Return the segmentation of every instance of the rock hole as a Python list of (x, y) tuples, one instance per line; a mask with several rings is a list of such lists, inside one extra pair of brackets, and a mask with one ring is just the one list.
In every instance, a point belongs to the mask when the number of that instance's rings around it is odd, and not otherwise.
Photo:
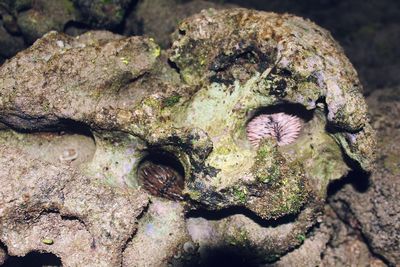
[(2, 266), (5, 267), (23, 267), (27, 266), (32, 267), (53, 266), (62, 266), (61, 259), (55, 255), (51, 253), (30, 252), (26, 255), (22, 257), (12, 256), (9, 257)]
[(179, 75), (181, 71), (180, 69), (176, 63), (169, 59), (168, 58), (168, 62), (167, 60), (169, 66), (173, 69), (174, 69)]
[(282, 104), (273, 106), (261, 108), (252, 113), (251, 119), (247, 123), (246, 130), (247, 138), (254, 147), (258, 147), (260, 142), (263, 138), (270, 137), (275, 138), (279, 146), (289, 145), (297, 140), (301, 133), (304, 124), (312, 119), (313, 115), (313, 111), (306, 110), (302, 105), (296, 104)]
[(17, 129), (6, 129), (0, 133), (0, 140), (1, 140), (20, 149), (34, 158), (46, 161), (45, 162), (66, 164), (75, 167), (77, 167), (84, 163), (91, 161), (94, 155), (96, 148), (95, 140), (92, 132), (89, 126), (83, 123), (67, 119), (61, 119), (58, 124), (49, 128), (41, 129), (37, 129), (32, 131), (28, 131)]
[(145, 156), (139, 165), (138, 170), (138, 179), (141, 186), (152, 195), (165, 198), (172, 200), (183, 200), (182, 191), (184, 187), (184, 181), (185, 173), (184, 168), (176, 156), (169, 152), (161, 150), (149, 150), (147, 156)]
[(210, 82), (222, 83), (228, 86), (233, 84), (237, 80), (243, 83), (252, 77), (256, 73), (263, 73), (273, 61), (275, 63), (276, 55), (276, 51), (272, 48), (263, 51), (254, 44), (247, 44), (243, 42), (239, 42), (236, 46), (232, 48), (232, 52), (228, 55), (226, 53), (222, 53), (215, 57), (209, 67), (209, 70), (213, 73), (210, 77)]
[(244, 207), (235, 206), (231, 207), (225, 208), (218, 210), (208, 210), (203, 208), (199, 208), (194, 210), (191, 210), (185, 214), (187, 220), (195, 220), (199, 218), (205, 219), (208, 221), (217, 221), (221, 220), (237, 215), (243, 215), (250, 219), (257, 224), (262, 227), (278, 227), (282, 225), (287, 225), (296, 222), (299, 218), (299, 214), (289, 214), (279, 218), (275, 219), (264, 219), (262, 218), (252, 211)]
[(256, 267), (262, 265), (259, 260), (259, 256), (257, 255), (249, 249), (244, 250), (243, 248), (239, 249), (232, 246), (220, 246), (216, 247), (212, 247), (204, 249), (200, 262), (195, 263), (191, 262), (183, 266), (186, 267), (192, 266), (195, 267), (218, 267), (222, 266), (239, 267)]
[(371, 184), (370, 177), (370, 173), (366, 172), (359, 168), (356, 168), (349, 172), (344, 178), (337, 180), (334, 181), (329, 184), (327, 191), (328, 198), (334, 195), (341, 190), (348, 184), (350, 184), (356, 192), (360, 193), (364, 193), (369, 189)]

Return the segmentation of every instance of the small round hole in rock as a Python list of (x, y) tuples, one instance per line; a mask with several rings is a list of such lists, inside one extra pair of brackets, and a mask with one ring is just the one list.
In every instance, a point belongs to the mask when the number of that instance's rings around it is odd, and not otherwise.
[(139, 184), (147, 191), (154, 196), (163, 197), (172, 200), (183, 200), (182, 191), (184, 187), (184, 168), (177, 158), (171, 153), (164, 151), (149, 151), (148, 155), (141, 162), (138, 169), (138, 176)]
[(254, 147), (258, 147), (260, 142), (263, 138), (270, 137), (275, 138), (279, 146), (286, 145), (293, 143), (298, 137), (300, 133), (302, 127), (302, 123), (300, 118), (294, 115), (286, 114), (282, 112), (277, 113), (269, 114), (263, 114), (256, 117), (251, 120), (248, 124), (246, 129), (248, 138), (250, 142)]
[(268, 137), (275, 138), (279, 146), (284, 146), (295, 142), (300, 135), (305, 124), (313, 118), (314, 110), (308, 110), (303, 106), (299, 104), (285, 103), (261, 108), (253, 112), (252, 118), (247, 122), (246, 129), (247, 138), (253, 146), (257, 148), (262, 139)]

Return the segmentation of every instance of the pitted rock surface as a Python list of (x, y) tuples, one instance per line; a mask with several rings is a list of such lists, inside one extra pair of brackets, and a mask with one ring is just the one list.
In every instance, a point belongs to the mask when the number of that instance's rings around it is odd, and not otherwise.
[[(65, 266), (74, 266), (79, 259), (87, 266), (108, 266), (129, 265), (146, 266), (146, 258), (152, 257), (153, 265), (182, 264), (196, 259), (197, 251), (187, 250), (188, 245), (199, 249), (224, 246), (246, 247), (263, 262), (272, 262), (303, 243), (302, 237), (313, 227), (323, 210), (328, 183), (345, 175), (354, 166), (367, 171), (371, 169), (374, 156), (374, 132), (369, 123), (359, 81), (355, 71), (329, 33), (310, 22), (294, 16), (238, 9), (220, 11), (209, 9), (182, 21), (174, 34), (172, 47), (164, 52), (151, 38), (139, 37), (126, 38), (106, 32), (92, 32), (76, 37), (50, 32), (0, 67), (0, 107), (2, 167), (0, 174), (2, 200), (0, 241), (7, 245), (9, 255), (22, 255), (35, 250), (47, 251), (59, 256)], [(302, 129), (296, 141), (289, 145), (280, 147), (274, 138), (264, 138), (258, 147), (252, 146), (246, 135), (246, 125), (255, 115), (283, 112), (300, 118)], [(181, 195), (175, 202), (165, 198), (165, 190), (173, 186), (173, 180), (166, 180), (161, 170), (150, 179), (155, 190), (147, 192), (141, 187), (138, 170), (143, 163), (176, 169), (185, 181)], [(47, 149), (51, 155), (44, 157), (33, 150), (50, 143), (56, 150)], [(82, 146), (78, 148), (56, 140), (65, 135)], [(196, 216), (202, 210), (216, 219)], [(71, 258), (80, 245), (82, 257)], [(81, 231), (81, 237), (72, 236), (73, 231)], [(348, 164), (347, 157), (355, 164)]]

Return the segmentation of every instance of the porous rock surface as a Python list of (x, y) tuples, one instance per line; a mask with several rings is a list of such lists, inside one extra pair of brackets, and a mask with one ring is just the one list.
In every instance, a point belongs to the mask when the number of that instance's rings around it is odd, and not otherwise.
[(326, 205), (324, 218), (320, 218), (321, 223), (309, 233), (302, 246), (287, 254), (275, 263), (265, 266), (272, 267), (297, 266), (325, 266), (329, 267), (352, 266), (360, 266), (383, 267), (387, 266), (384, 262), (371, 253), (367, 245), (363, 240), (358, 230), (342, 222), (337, 216), (330, 206)]
[[(130, 265), (145, 266), (151, 257), (153, 265), (178, 264), (193, 260), (191, 241), (204, 247), (221, 246), (247, 247), (262, 262), (273, 261), (301, 244), (323, 210), (327, 185), (347, 173), (352, 166), (345, 161), (343, 153), (366, 170), (370, 170), (374, 155), (374, 133), (369, 124), (359, 82), (355, 71), (329, 33), (310, 22), (294, 16), (239, 9), (220, 11), (209, 9), (182, 22), (175, 34), (172, 48), (165, 52), (151, 39), (143, 37), (126, 38), (106, 32), (90, 32), (74, 38), (52, 31), (0, 67), (0, 120), (5, 126), (1, 147), (3, 168), (0, 173), (2, 201), (0, 212), (2, 226), (0, 236), (10, 255), (23, 255), (33, 250), (48, 251), (60, 257), (65, 266), (74, 266), (79, 260), (89, 266)], [(284, 148), (277, 147), (276, 140), (265, 139), (258, 148), (252, 147), (245, 135), (246, 122), (256, 113), (268, 109), (290, 112), (292, 107), (304, 120), (302, 132), (297, 142)], [(183, 170), (184, 184), (181, 201), (173, 201), (163, 198), (163, 194), (151, 196), (141, 188), (137, 170), (143, 160), (155, 151), (172, 154)], [(14, 130), (27, 134), (59, 131), (64, 132), (80, 130), (94, 140), (97, 149), (80, 164), (68, 165), (77, 149), (68, 148), (60, 157), (41, 157), (33, 153), (29, 141)], [(201, 208), (217, 214), (240, 210), (217, 220), (205, 220), (206, 230), (196, 217), (187, 219), (191, 212)], [(20, 144), (14, 151), (8, 139), (14, 135)], [(77, 246), (81, 246), (79, 257), (72, 257)], [(40, 138), (53, 139), (55, 134), (43, 134)], [(72, 235), (74, 230), (83, 234), (78, 237)], [(210, 239), (211, 232), (220, 232)]]
[(36, 160), (11, 147), (2, 144), (0, 161), (3, 167), (0, 173), (1, 195), (1, 227), (0, 238), (7, 247), (9, 254), (22, 256), (31, 251), (47, 251), (55, 254), (62, 258), (65, 266), (76, 266), (83, 263), (94, 266), (103, 266), (118, 265), (121, 260), (121, 251), (128, 239), (135, 231), (137, 218), (143, 211), (147, 204), (146, 195), (139, 192), (128, 192), (124, 189), (110, 188), (80, 174), (69, 168)]
[(368, 99), (373, 126), (377, 131), (379, 154), (376, 168), (371, 174), (368, 186), (359, 187), (348, 184), (331, 198), (330, 203), (338, 212), (341, 218), (351, 223), (360, 230), (367, 240), (369, 245), (373, 252), (381, 256), (394, 266), (400, 262), (400, 209), (398, 204), (400, 199), (400, 140), (399, 123), (398, 119), (400, 115), (400, 99), (397, 97), (396, 88), (392, 88), (374, 92)]

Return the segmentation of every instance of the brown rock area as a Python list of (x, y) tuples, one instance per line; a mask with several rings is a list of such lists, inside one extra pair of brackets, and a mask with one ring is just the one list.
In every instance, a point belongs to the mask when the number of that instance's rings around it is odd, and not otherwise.
[[(317, 250), (336, 246), (327, 239), (335, 225), (323, 212), (329, 183), (346, 175), (352, 167), (357, 171), (371, 171), (375, 151), (374, 132), (371, 127), (356, 72), (329, 33), (316, 25), (299, 17), (242, 9), (221, 10), (208, 9), (181, 22), (173, 35), (173, 46), (163, 52), (153, 39), (145, 37), (125, 37), (107, 32), (89, 32), (76, 37), (50, 32), (0, 67), (0, 163), (3, 167), (0, 171), (0, 239), (10, 256), (22, 256), (34, 251), (51, 253), (59, 258), (64, 266), (155, 266), (195, 264), (204, 260), (205, 254), (222, 248), (238, 252), (246, 252), (254, 262), (261, 264), (270, 263), (291, 252), (296, 258), (297, 247)], [(277, 138), (265, 136), (257, 148), (250, 143), (246, 130), (249, 121), (257, 115), (280, 112), (298, 117), (302, 128), (296, 140), (286, 146), (279, 146)], [(356, 263), (369, 262), (372, 258), (368, 255), (354, 253), (343, 257)], [(347, 242), (356, 250), (366, 251), (366, 247), (355, 237)], [(313, 240), (313, 225), (322, 224), (320, 233)], [(318, 263), (318, 253), (309, 253)]]
[(365, 237), (372, 251), (381, 256), (389, 263), (394, 266), (400, 262), (400, 210), (399, 206), (400, 194), (400, 133), (399, 129), (400, 105), (400, 100), (397, 95), (396, 88), (374, 92), (368, 99), (373, 126), (377, 131), (379, 154), (376, 168), (371, 174), (368, 186), (361, 182), (362, 187), (356, 186), (360, 184), (360, 176), (353, 179), (354, 185), (349, 184), (345, 186), (330, 199), (330, 203), (338, 213), (340, 217), (356, 228), (360, 230)]
[(365, 93), (368, 94), (375, 90), (396, 86), (400, 83), (399, 75), (400, 67), (400, 63), (398, 59), (400, 54), (400, 49), (398, 45), (400, 38), (399, 24), (400, 2), (396, 0), (384, 0), (374, 1), (354, 0), (350, 1), (342, 0), (333, 1), (309, 0), (298, 1), (286, 0), (271, 0), (267, 1), (253, 0), (229, 0), (228, 3), (237, 4), (244, 7), (281, 13), (286, 12), (310, 19), (330, 31), (335, 39), (339, 41), (345, 52), (358, 71), (362, 83), (365, 87)]
[(293, 266), (325, 266), (329, 267), (352, 266), (361, 266), (382, 267), (387, 266), (384, 262), (371, 253), (367, 245), (364, 241), (358, 230), (355, 230), (344, 223), (340, 220), (332, 209), (327, 204), (323, 222), (311, 232), (301, 247), (289, 253), (283, 257), (277, 262), (268, 266), (274, 267)]

